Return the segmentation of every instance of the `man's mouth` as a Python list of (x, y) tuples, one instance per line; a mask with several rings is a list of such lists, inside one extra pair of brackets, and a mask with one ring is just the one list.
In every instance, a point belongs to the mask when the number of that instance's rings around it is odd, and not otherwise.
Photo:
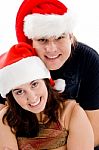
[(45, 56), (47, 59), (52, 60), (56, 59), (62, 54), (57, 54), (59, 55), (49, 56)]

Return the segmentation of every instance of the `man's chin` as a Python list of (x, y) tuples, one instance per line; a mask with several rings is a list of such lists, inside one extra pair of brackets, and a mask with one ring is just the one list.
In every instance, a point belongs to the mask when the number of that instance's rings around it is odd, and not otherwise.
[(49, 60), (45, 61), (44, 61), (46, 65), (49, 70), (57, 70), (61, 68), (65, 62), (58, 59), (56, 61), (56, 59), (52, 61), (47, 61)]
[(63, 65), (55, 65), (57, 66), (53, 65), (55, 66), (52, 66), (48, 67), (50, 66), (47, 67), (48, 69), (53, 71), (56, 70), (60, 69), (62, 66)]

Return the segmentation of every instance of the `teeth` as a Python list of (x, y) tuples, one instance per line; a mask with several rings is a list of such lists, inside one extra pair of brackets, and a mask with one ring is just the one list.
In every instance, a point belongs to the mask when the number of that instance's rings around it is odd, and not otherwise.
[(38, 102), (32, 103), (29, 105), (34, 106), (35, 106), (39, 104), (40, 100), (36, 101)]
[(53, 59), (58, 57), (58, 55), (56, 56), (46, 56), (49, 58)]

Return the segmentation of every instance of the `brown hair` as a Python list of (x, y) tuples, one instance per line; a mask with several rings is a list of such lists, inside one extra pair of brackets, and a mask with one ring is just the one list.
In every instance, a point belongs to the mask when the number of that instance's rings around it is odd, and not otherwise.
[[(6, 113), (4, 114), (3, 119), (3, 123), (6, 123), (7, 120), (7, 122), (10, 127), (12, 132), (16, 134), (16, 136), (23, 136), (30, 137), (37, 136), (37, 135), (39, 131), (39, 127), (38, 120), (35, 114), (24, 109), (16, 102), (12, 94), (12, 92), (9, 92), (7, 95), (8, 108)], [(56, 90), (54, 90), (50, 84), (49, 79), (44, 79), (46, 85), (48, 90), (48, 98), (46, 106), (44, 112), (48, 117), (50, 121), (52, 121), (56, 122), (58, 119), (58, 108), (60, 107), (60, 103), (64, 101), (64, 100)]]

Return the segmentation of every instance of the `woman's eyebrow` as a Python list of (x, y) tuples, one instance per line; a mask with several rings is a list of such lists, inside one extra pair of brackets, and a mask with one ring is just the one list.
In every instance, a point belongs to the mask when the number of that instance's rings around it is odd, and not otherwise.
[(31, 84), (37, 80), (34, 80), (29, 83)]
[(21, 89), (18, 89), (20, 88), (16, 89), (12, 89), (13, 92)]

